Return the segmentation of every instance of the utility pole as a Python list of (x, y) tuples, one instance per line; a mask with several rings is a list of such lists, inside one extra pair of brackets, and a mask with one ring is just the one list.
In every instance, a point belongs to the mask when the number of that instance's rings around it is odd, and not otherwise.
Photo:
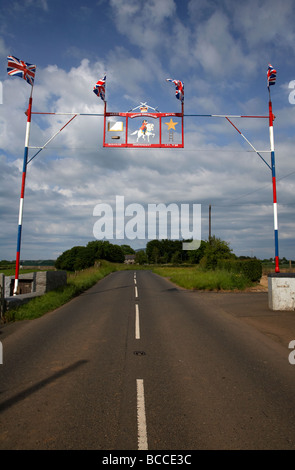
[(211, 242), (211, 203), (209, 206), (209, 245)]

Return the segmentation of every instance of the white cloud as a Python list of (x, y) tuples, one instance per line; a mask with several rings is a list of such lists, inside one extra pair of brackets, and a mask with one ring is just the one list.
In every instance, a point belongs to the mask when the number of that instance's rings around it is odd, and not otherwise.
[(130, 41), (146, 50), (153, 49), (158, 46), (167, 41), (167, 25), (164, 29), (165, 21), (175, 15), (176, 7), (174, 0), (152, 0), (145, 2), (134, 0), (126, 2), (123, 0), (111, 0), (110, 4), (112, 8), (117, 28), (122, 34), (127, 35)]
[(29, 12), (36, 8), (43, 11), (47, 12), (49, 8), (48, 7), (48, 1), (46, 0), (13, 0), (10, 2), (9, 9), (10, 11), (17, 15), (19, 14), (22, 15), (27, 12), (29, 11)]
[[(103, 116), (77, 116), (28, 166), (25, 197), (22, 257), (52, 257), (75, 245), (85, 244), (93, 238), (93, 208), (100, 202), (114, 205), (116, 195), (124, 196), (127, 203), (202, 203), (203, 225), (203, 239), (208, 235), (208, 204), (212, 205), (212, 233), (230, 242), (237, 253), (274, 256), (271, 172), (230, 124), (223, 118), (185, 117), (185, 148), (180, 150), (138, 149), (107, 149), (102, 147)], [(190, 114), (267, 114), (266, 66), (264, 57), (258, 57), (265, 48), (259, 41), (265, 31), (256, 31), (251, 8), (254, 4), (225, 1), (188, 2), (189, 18), (183, 2), (169, 1), (146, 2), (113, 0), (108, 3), (115, 17), (112, 34), (106, 38), (106, 55), (97, 61), (85, 57), (80, 63), (67, 69), (60, 57), (43, 67), (38, 65), (33, 97), (33, 111), (103, 113), (103, 102), (92, 93), (93, 85), (106, 71), (107, 75), (106, 93), (109, 111), (126, 111), (143, 100), (163, 111), (179, 111), (174, 88), (165, 82), (166, 77), (185, 78), (185, 113)], [(23, 80), (4, 77), (4, 102), (0, 109), (1, 170), (0, 175), (1, 221), (1, 258), (15, 258), (17, 225), (26, 119), (25, 114), (30, 88)], [(279, 222), (282, 244), (281, 256), (293, 257), (294, 209), (294, 165), (293, 161), (295, 110), (288, 102), (288, 88), (276, 86), (272, 91), (276, 117), (274, 131), (278, 182)], [(32, 119), (30, 145), (42, 145), (68, 122), (71, 116), (47, 115), (42, 116), (34, 114)], [(269, 150), (268, 120), (232, 120), (258, 150)], [(279, 38), (281, 27), (287, 30), (286, 40), (280, 39), (280, 48), (292, 39), (293, 27), (290, 23), (291, 3), (287, 1), (278, 16), (278, 27), (272, 18), (272, 38)], [(262, 25), (264, 10), (257, 7), (258, 24)], [(87, 49), (80, 41), (70, 46)], [(283, 83), (295, 78), (284, 76)], [(269, 153), (263, 155), (269, 161)]]
[(194, 49), (194, 56), (204, 69), (208, 73), (221, 79), (242, 68), (247, 69), (247, 73), (251, 73), (251, 69), (253, 69), (253, 64), (250, 58), (243, 52), (240, 41), (234, 36), (230, 30), (230, 22), (228, 17), (222, 11), (215, 11), (207, 21), (197, 26), (196, 42)]
[(295, 11), (294, 8), (295, 6), (293, 0), (286, 0), (280, 3), (273, 0), (263, 0), (259, 2), (255, 0), (249, 0), (251, 1), (239, 3), (231, 1), (230, 8), (233, 13), (233, 23), (235, 30), (243, 34), (244, 39), (251, 48), (265, 44), (287, 45), (293, 47), (294, 43), (294, 22), (293, 20)]

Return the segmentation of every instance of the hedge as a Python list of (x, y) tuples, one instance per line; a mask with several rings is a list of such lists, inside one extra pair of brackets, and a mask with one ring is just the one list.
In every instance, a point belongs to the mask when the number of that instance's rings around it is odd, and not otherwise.
[(229, 259), (222, 260), (218, 260), (217, 268), (226, 270), (227, 271), (242, 274), (246, 277), (252, 282), (256, 282), (260, 281), (262, 274), (262, 264), (260, 260), (256, 259), (235, 260)]

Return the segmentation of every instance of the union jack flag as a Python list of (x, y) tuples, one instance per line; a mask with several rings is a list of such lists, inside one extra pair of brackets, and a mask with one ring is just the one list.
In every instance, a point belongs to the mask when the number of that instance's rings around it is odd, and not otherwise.
[(93, 92), (104, 101), (105, 101), (105, 90), (106, 80), (106, 76), (104, 76), (104, 78), (99, 80), (94, 87)]
[(26, 80), (29, 84), (33, 86), (34, 82), (35, 75), (36, 69), (36, 65), (33, 65), (20, 60), (17, 58), (12, 56), (8, 56), (8, 65), (7, 69), (8, 75), (13, 76), (17, 76), (22, 78)]
[(267, 76), (267, 81), (268, 87), (275, 84), (276, 79), (276, 75), (277, 71), (273, 68), (271, 64), (268, 65)]
[(184, 84), (180, 80), (166, 79), (166, 81), (174, 83), (176, 88), (176, 98), (182, 101), (184, 101)]

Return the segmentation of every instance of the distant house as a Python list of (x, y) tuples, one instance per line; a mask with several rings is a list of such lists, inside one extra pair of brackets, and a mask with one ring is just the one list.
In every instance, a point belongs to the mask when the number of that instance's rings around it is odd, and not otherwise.
[(130, 254), (132, 255), (125, 255), (125, 258), (124, 263), (127, 264), (135, 264), (135, 254)]

